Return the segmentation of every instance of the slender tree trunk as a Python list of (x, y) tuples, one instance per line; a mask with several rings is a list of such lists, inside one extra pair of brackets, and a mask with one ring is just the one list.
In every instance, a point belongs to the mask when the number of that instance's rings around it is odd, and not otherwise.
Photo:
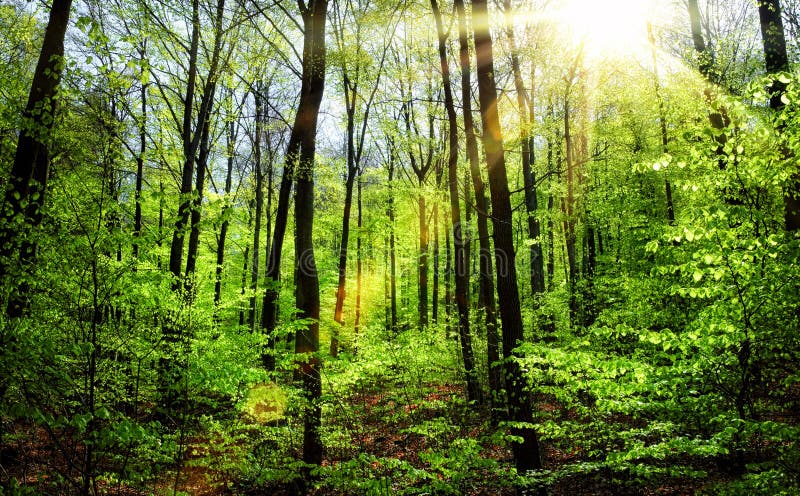
[(357, 268), (356, 293), (355, 318), (354, 327), (354, 343), (357, 343), (361, 324), (361, 310), (362, 288), (363, 259), (362, 240), (363, 217), (362, 192), (362, 182), (359, 177), (357, 188), (357, 244), (356, 248)]
[[(778, 0), (759, 0), (758, 6), (765, 59), (766, 71), (771, 74), (788, 71), (789, 67), (784, 29), (782, 19), (780, 3)], [(800, 174), (794, 172), (789, 179), (789, 184), (785, 186), (784, 197), (784, 211), (785, 227), (787, 231), (792, 232), (800, 230)], [(783, 100), (786, 91), (787, 85), (776, 78), (772, 82), (770, 89), (770, 107), (775, 113), (779, 113), (786, 107)], [(787, 159), (793, 155), (786, 145), (782, 144), (782, 153)], [(784, 134), (785, 123), (778, 123), (778, 132)]]
[[(348, 172), (345, 184), (345, 198), (340, 245), (338, 267), (338, 280), (336, 304), (334, 312), (334, 319), (340, 326), (344, 326), (345, 322), (343, 315), (343, 306), (346, 295), (346, 272), (350, 226), (350, 222), (353, 194), (353, 188), (357, 170), (349, 163), (353, 160), (350, 156), (350, 152), (348, 150)], [(338, 340), (339, 329), (334, 327), (330, 345), (330, 354), (334, 357), (338, 357), (339, 338)], [(353, 132), (352, 125), (353, 119), (348, 115), (348, 143), (354, 138), (349, 134)]]
[(387, 214), (389, 222), (389, 247), (390, 269), (390, 295), (391, 317), (391, 330), (397, 333), (397, 292), (395, 232), (394, 194), (393, 189), (395, 151), (393, 142), (390, 141), (389, 146), (388, 183), (389, 192)]
[[(654, 87), (658, 108), (662, 149), (665, 154), (669, 152), (669, 142), (667, 130), (666, 114), (663, 97), (661, 93), (661, 87), (659, 78), (656, 45), (652, 25), (649, 21), (647, 24), (648, 38), (651, 48), (654, 77)], [(675, 225), (675, 215), (671, 184), (665, 171), (665, 191), (667, 211), (667, 218), (670, 226)]]
[[(4, 197), (4, 204), (0, 210), (0, 278), (4, 286), (5, 311), (10, 318), (22, 317), (28, 310), (28, 287), (24, 280), (35, 260), (37, 244), (29, 232), (40, 225), (42, 218), (42, 211), (46, 198), (49, 167), (48, 145), (56, 104), (55, 98), (63, 70), (64, 40), (69, 20), (71, 0), (54, 0), (51, 7), (42, 45), (22, 120), (23, 128), (19, 133), (15, 155)], [(18, 268), (20, 273), (13, 273), (12, 267)], [(7, 343), (0, 343), (4, 350)], [(20, 226), (18, 219), (23, 219)]]
[(569, 307), (570, 321), (573, 326), (576, 322), (578, 310), (577, 295), (578, 269), (577, 265), (575, 221), (575, 171), (574, 148), (571, 131), (569, 92), (566, 93), (564, 103), (564, 134), (566, 153), (567, 196), (564, 200), (564, 234), (568, 265)]
[(469, 401), (480, 401), (479, 385), (475, 371), (470, 329), (469, 314), (469, 262), (465, 249), (466, 240), (462, 229), (458, 187), (459, 183), (458, 168), (458, 126), (451, 84), (449, 64), (447, 58), (447, 36), (442, 25), (441, 14), (436, 0), (430, 0), (438, 35), (438, 52), (442, 74), (445, 103), (448, 120), (448, 181), (452, 232), (455, 255), (455, 300), (458, 313), (458, 329), (467, 385), (467, 397)]
[[(450, 236), (445, 235), (445, 269), (444, 273), (445, 279), (445, 297), (444, 302), (446, 325), (447, 333), (449, 334), (452, 328), (451, 321), (453, 302), (454, 297), (451, 282), (454, 270), (453, 267), (453, 259)], [(442, 211), (443, 225), (446, 225), (446, 212)], [(454, 335), (457, 341), (458, 339), (458, 333)]]
[[(195, 192), (192, 203), (191, 222), (191, 229), (187, 252), (187, 260), (185, 277), (186, 283), (187, 296), (192, 300), (196, 290), (194, 281), (195, 277), (196, 265), (199, 248), (201, 212), (208, 161), (210, 153), (210, 116), (202, 124), (202, 132), (201, 141), (197, 163), (197, 170), (195, 184)], [(213, 87), (209, 90), (214, 91)]]
[(258, 282), (259, 276), (261, 221), (263, 215), (264, 193), (263, 185), (262, 154), (263, 121), (264, 117), (264, 98), (269, 95), (262, 95), (262, 84), (258, 82), (254, 93), (255, 105), (255, 135), (253, 140), (254, 150), (254, 162), (253, 167), (255, 178), (255, 208), (253, 237), (252, 264), (250, 270), (250, 288), (251, 294), (249, 303), (248, 320), (248, 325), (251, 332), (255, 332), (256, 328)]
[[(247, 241), (243, 257), (243, 262), (240, 293), (243, 301), (247, 292), (247, 286), (250, 258), (250, 245)], [(243, 328), (247, 322), (247, 318), (244, 306), (240, 306), (239, 313), (239, 327)], [(248, 229), (252, 224), (252, 201), (249, 207), (250, 213), (250, 218), (248, 222)]]
[[(544, 281), (542, 251), (539, 241), (540, 227), (536, 214), (538, 207), (536, 184), (536, 178), (533, 171), (534, 157), (533, 139), (530, 135), (530, 127), (534, 117), (533, 94), (533, 87), (529, 95), (524, 85), (520, 65), (519, 54), (512, 21), (506, 24), (506, 34), (509, 41), (511, 55), (510, 56), (520, 122), (519, 135), (521, 146), (521, 161), (525, 192), (525, 202), (527, 217), (528, 237), (535, 242), (530, 245), (530, 281), (532, 294), (535, 300), (537, 295), (541, 295), (544, 291)], [(509, 20), (512, 9), (510, 0), (503, 0), (504, 9)]]
[(192, 147), (192, 122), (197, 75), (197, 60), (199, 45), (200, 26), (199, 11), (199, 0), (192, 0), (192, 6), (191, 37), (189, 53), (189, 62), (187, 86), (184, 98), (184, 108), (182, 129), (183, 157), (180, 192), (180, 203), (178, 211), (178, 219), (175, 224), (170, 248), (169, 269), (173, 276), (173, 290), (179, 290), (182, 286), (180, 279), (181, 277), (184, 240), (186, 226), (190, 222), (191, 208), (192, 179), (194, 174), (195, 156), (195, 151)]
[[(428, 267), (429, 237), (426, 213), (427, 213), (425, 196), (420, 194), (418, 198), (419, 221), (420, 241), (418, 268), (418, 324), (420, 329), (424, 329), (428, 324)], [(420, 180), (420, 188), (424, 186), (424, 181)]]
[(512, 446), (517, 473), (524, 474), (531, 470), (541, 469), (542, 465), (537, 433), (532, 426), (533, 417), (532, 406), (526, 392), (526, 379), (516, 360), (514, 350), (523, 338), (523, 330), (513, 242), (512, 213), (505, 162), (503, 141), (498, 110), (491, 34), (486, 0), (473, 0), (473, 25), (476, 51), (478, 90), (483, 128), (482, 137), (488, 169), (492, 207), (498, 287), (499, 306), (502, 324), (504, 364), (507, 386), (510, 418), (518, 424), (512, 430), (513, 434), (520, 437), (523, 441)]
[(235, 144), (236, 137), (235, 128), (235, 123), (231, 121), (226, 126), (227, 134), (226, 132), (227, 167), (224, 191), (224, 205), (222, 215), (222, 222), (218, 238), (216, 258), (214, 303), (215, 311), (215, 316), (218, 317), (218, 309), (221, 301), (222, 279), (224, 266), (225, 248), (231, 215), (233, 207), (231, 201), (230, 196), (232, 188), (232, 177), (234, 164)]
[(503, 377), (499, 366), (494, 366), (500, 361), (500, 343), (497, 325), (494, 280), (489, 229), (488, 230), (489, 209), (485, 189), (485, 184), (481, 176), (479, 164), (479, 153), (472, 112), (471, 71), (467, 21), (464, 0), (454, 0), (454, 5), (457, 12), (459, 32), (459, 55), (461, 74), (461, 89), (465, 135), (465, 142), (474, 194), (477, 217), (479, 248), (478, 260), (479, 264), (479, 306), (484, 312), (487, 336), (488, 382), (493, 421), (499, 421), (498, 415), (501, 405), (499, 400), (503, 386)]
[[(192, 0), (191, 35), (186, 92), (184, 96), (182, 132), (183, 158), (178, 219), (174, 225), (172, 242), (170, 248), (169, 269), (173, 276), (172, 289), (176, 292), (184, 291), (184, 298), (189, 297), (189, 301), (194, 290), (191, 286), (194, 272), (199, 236), (200, 207), (202, 198), (202, 186), (205, 179), (205, 163), (198, 163), (196, 186), (200, 187), (193, 198), (192, 191), (195, 162), (207, 161), (207, 155), (198, 161), (198, 153), (205, 134), (205, 146), (208, 147), (208, 122), (213, 104), (219, 59), (223, 38), (222, 24), (225, 1), (218, 0), (214, 25), (215, 36), (212, 57), (195, 123), (194, 101), (197, 83), (200, 28), (199, 0)], [(160, 409), (165, 418), (171, 418), (173, 413), (179, 411), (186, 393), (185, 382), (185, 369), (186, 337), (183, 332), (183, 327), (174, 321), (167, 321), (162, 327), (164, 351), (159, 361), (159, 377)], [(198, 231), (193, 235), (198, 239), (190, 240), (185, 279), (181, 275), (184, 243), (187, 228)]]
[(321, 391), (320, 363), (318, 358), (320, 301), (318, 276), (314, 258), (313, 235), (314, 200), (314, 168), (317, 120), (325, 84), (326, 49), (325, 42), (325, 27), (328, 3), (324, 0), (311, 0), (306, 8), (300, 0), (304, 29), (303, 66), (303, 78), (299, 105), (293, 133), (298, 132), (301, 144), (298, 165), (295, 196), (296, 306), (299, 311), (298, 318), (311, 319), (307, 327), (298, 331), (296, 335), (295, 350), (299, 357), (298, 370), (301, 376), (306, 403), (304, 410), (303, 462), (310, 464), (319, 465), (322, 459), (322, 446), (319, 430), (321, 422), (321, 407), (319, 403)]
[[(437, 200), (434, 204), (432, 213), (433, 221), (433, 281), (431, 304), (431, 320), (434, 325), (438, 323), (439, 294), (440, 278), (439, 228), (439, 204)], [(450, 283), (446, 278), (445, 284), (446, 286)], [(440, 186), (437, 182), (437, 194)]]
[[(138, 261), (141, 235), (142, 225), (142, 204), (141, 200), (143, 185), (144, 166), (146, 150), (147, 97), (148, 84), (142, 83), (140, 88), (141, 112), (139, 127), (139, 153), (136, 158), (137, 168), (136, 172), (135, 195), (134, 227), (133, 231), (134, 241), (132, 245), (132, 255), (135, 261)], [(139, 55), (142, 60), (145, 60), (146, 50), (146, 40), (140, 48)], [(144, 76), (146, 69), (143, 64), (140, 76)], [(134, 265), (134, 270), (136, 269), (136, 265)]]

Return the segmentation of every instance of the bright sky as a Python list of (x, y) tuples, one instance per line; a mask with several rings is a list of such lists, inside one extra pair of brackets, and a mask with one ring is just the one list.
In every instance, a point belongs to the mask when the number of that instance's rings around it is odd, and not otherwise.
[(647, 21), (658, 24), (664, 14), (660, 7), (665, 3), (654, 0), (564, 0), (555, 4), (561, 7), (555, 7), (552, 13), (553, 20), (564, 27), (572, 37), (575, 43), (585, 43), (585, 54), (592, 58), (602, 58), (610, 56), (637, 56), (648, 50)]

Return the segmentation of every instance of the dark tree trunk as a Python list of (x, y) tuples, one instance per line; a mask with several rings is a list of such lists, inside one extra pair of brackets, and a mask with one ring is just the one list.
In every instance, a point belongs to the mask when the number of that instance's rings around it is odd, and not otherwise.
[[(419, 193), (418, 198), (419, 233), (419, 253), (417, 262), (418, 278), (418, 329), (424, 329), (428, 324), (428, 311), (429, 239), (429, 229), (427, 221), (427, 214), (426, 199), (423, 193)], [(433, 153), (432, 144), (429, 144), (427, 157), (423, 157), (421, 149), (419, 159), (412, 149), (408, 153), (411, 166), (416, 176), (420, 190), (424, 188), (426, 179), (431, 169)], [(409, 95), (409, 99), (403, 103), (402, 116), (405, 122), (406, 131), (409, 135), (413, 133), (419, 135), (418, 129), (414, 121), (413, 100)], [(429, 119), (429, 130), (431, 139), (434, 131), (433, 115)]]
[(566, 154), (567, 196), (564, 200), (564, 233), (568, 264), (569, 310), (571, 324), (576, 325), (578, 312), (577, 293), (578, 271), (577, 263), (576, 244), (577, 237), (575, 230), (575, 197), (574, 193), (575, 185), (575, 169), (574, 150), (572, 139), (570, 116), (569, 92), (566, 93), (564, 107), (564, 134)]
[[(201, 212), (206, 174), (210, 152), (210, 115), (202, 124), (202, 133), (197, 163), (197, 169), (195, 183), (195, 191), (192, 203), (191, 222), (191, 229), (187, 252), (187, 260), (185, 277), (187, 294), (191, 301), (196, 290), (194, 281), (195, 277), (196, 265), (199, 248)], [(214, 92), (214, 87), (209, 90)]]
[(226, 125), (226, 131), (227, 168), (224, 191), (225, 195), (222, 216), (222, 222), (218, 239), (216, 258), (215, 283), (214, 302), (216, 317), (221, 299), (222, 279), (224, 265), (225, 249), (230, 220), (229, 218), (232, 213), (232, 206), (230, 195), (232, 188), (232, 176), (234, 163), (235, 143), (236, 138), (235, 123), (231, 121)]
[[(424, 196), (420, 194), (418, 198), (420, 240), (418, 267), (418, 323), (420, 330), (428, 326), (428, 268), (429, 236), (426, 214), (426, 201)], [(422, 181), (420, 181), (420, 188), (423, 187)]]
[(195, 156), (196, 150), (192, 148), (192, 121), (197, 74), (197, 59), (199, 44), (200, 27), (199, 10), (199, 0), (192, 0), (192, 30), (189, 53), (189, 62), (187, 86), (184, 98), (184, 108), (182, 128), (183, 158), (180, 192), (180, 203), (178, 211), (178, 219), (175, 224), (172, 241), (170, 246), (169, 269), (173, 276), (173, 290), (178, 290), (182, 287), (181, 280), (183, 249), (186, 226), (190, 222), (191, 208), (192, 179), (194, 174)]
[[(530, 281), (532, 294), (535, 302), (537, 296), (544, 292), (544, 282), (542, 250), (539, 240), (540, 232), (540, 226), (536, 213), (538, 206), (535, 172), (533, 172), (534, 156), (533, 140), (530, 134), (530, 128), (534, 117), (533, 94), (533, 87), (529, 95), (524, 86), (513, 24), (509, 22), (506, 27), (506, 34), (509, 41), (511, 56), (511, 64), (520, 121), (519, 133), (521, 146), (521, 160), (525, 193), (525, 204), (527, 217), (528, 237), (535, 242), (530, 245)], [(512, 11), (511, 0), (503, 0), (504, 11), (509, 15)]]
[(296, 335), (295, 352), (299, 355), (298, 370), (302, 378), (304, 393), (307, 403), (304, 410), (303, 462), (318, 465), (322, 462), (322, 447), (319, 430), (321, 422), (321, 407), (319, 403), (321, 392), (320, 364), (318, 359), (320, 301), (318, 276), (314, 258), (313, 235), (314, 195), (314, 168), (317, 120), (325, 84), (326, 49), (325, 42), (325, 27), (328, 3), (324, 0), (310, 0), (307, 7), (300, 0), (304, 29), (303, 66), (303, 77), (300, 100), (293, 134), (298, 133), (300, 144), (295, 196), (296, 306), (299, 311), (298, 318), (311, 319), (307, 327), (298, 331)]
[[(353, 190), (357, 170), (350, 163), (350, 151), (348, 151), (348, 169), (347, 178), (345, 184), (345, 198), (340, 245), (338, 267), (338, 281), (336, 302), (334, 312), (334, 321), (343, 327), (345, 323), (343, 315), (343, 306), (346, 295), (346, 272), (350, 226), (350, 219), (352, 206)], [(339, 341), (338, 337), (339, 329), (333, 328), (330, 346), (330, 354), (334, 357), (338, 356)], [(348, 114), (348, 149), (352, 144), (352, 128), (353, 118)]]
[[(132, 255), (135, 261), (138, 259), (142, 226), (142, 210), (141, 199), (143, 184), (144, 165), (146, 149), (146, 132), (147, 110), (147, 84), (142, 83), (140, 89), (141, 111), (139, 126), (139, 153), (136, 158), (137, 168), (136, 172), (135, 195), (134, 227), (133, 231), (134, 241), (132, 245)], [(143, 42), (139, 52), (140, 58), (144, 61), (146, 53), (146, 41)], [(146, 69), (143, 64), (140, 76), (144, 76)], [(134, 264), (134, 271), (136, 267)]]
[[(759, 0), (758, 6), (765, 59), (766, 71), (771, 74), (788, 71), (789, 67), (786, 45), (786, 40), (782, 20), (780, 2), (776, 0)], [(794, 173), (790, 178), (784, 194), (784, 203), (785, 209), (784, 216), (786, 230), (790, 232), (800, 230), (800, 174)], [(785, 106), (783, 100), (786, 90), (786, 84), (775, 78), (770, 87), (770, 107), (776, 112), (782, 111)], [(782, 152), (785, 157), (789, 157), (791, 153), (786, 145), (782, 145)], [(778, 124), (778, 129), (782, 134), (786, 124)]]
[(252, 265), (250, 269), (250, 289), (251, 293), (248, 312), (248, 326), (251, 332), (255, 332), (256, 328), (258, 282), (259, 276), (261, 221), (263, 215), (264, 199), (262, 160), (262, 147), (264, 108), (264, 98), (269, 95), (262, 95), (262, 84), (258, 82), (254, 93), (255, 107), (255, 135), (253, 140), (254, 152), (254, 158), (253, 169), (255, 177), (255, 210), (254, 219), (253, 242)]
[[(438, 199), (434, 204), (432, 213), (433, 223), (433, 281), (431, 303), (431, 320), (434, 325), (438, 323), (439, 294), (440, 278), (439, 228), (439, 204)], [(440, 188), (440, 181), (437, 180), (437, 198)], [(446, 276), (445, 286), (449, 284), (448, 276)]]
[(500, 368), (493, 365), (500, 361), (500, 347), (496, 316), (495, 294), (490, 237), (488, 226), (489, 210), (485, 189), (479, 166), (479, 154), (472, 111), (471, 72), (468, 33), (464, 0), (453, 0), (458, 15), (459, 37), (459, 56), (461, 72), (461, 90), (465, 131), (465, 143), (474, 193), (477, 216), (479, 247), (478, 261), (479, 265), (479, 307), (484, 311), (487, 334), (487, 349), (489, 396), (492, 407), (492, 419), (497, 421), (500, 407), (499, 398), (504, 384)]
[(585, 327), (591, 326), (596, 321), (596, 313), (594, 297), (594, 277), (596, 273), (597, 262), (596, 257), (596, 251), (595, 230), (592, 225), (587, 226), (586, 239), (587, 252), (586, 256), (587, 260), (586, 275), (586, 292), (584, 310), (584, 319), (583, 323)]
[[(654, 77), (654, 88), (658, 106), (662, 151), (666, 154), (669, 150), (669, 142), (667, 128), (666, 113), (663, 100), (659, 78), (656, 46), (655, 41), (655, 37), (653, 33), (652, 24), (647, 22), (648, 38), (651, 47)], [(672, 226), (675, 222), (675, 214), (672, 193), (672, 187), (668, 177), (665, 174), (665, 191), (668, 223)]]
[[(262, 308), (261, 325), (267, 337), (267, 348), (262, 354), (262, 361), (267, 371), (273, 371), (275, 367), (274, 351), (276, 343), (274, 333), (278, 319), (278, 304), (282, 251), (287, 227), (290, 198), (296, 170), (300, 167), (303, 157), (303, 146), (308, 144), (309, 132), (315, 137), (319, 106), (324, 88), (316, 85), (324, 85), (324, 66), (321, 73), (312, 64), (325, 61), (324, 30), (327, 2), (319, 0), (311, 0), (307, 6), (303, 0), (299, 0), (305, 28), (300, 100), (287, 146), (286, 157), (279, 190), (275, 220), (274, 231), (271, 242), (265, 280), (266, 286)], [(322, 19), (318, 16), (322, 11)]]
[(389, 247), (390, 269), (390, 282), (391, 330), (397, 333), (397, 291), (395, 234), (394, 217), (394, 196), (393, 189), (395, 150), (393, 142), (389, 141), (388, 184), (389, 192), (387, 214), (389, 222)]
[[(243, 300), (247, 292), (247, 276), (249, 272), (250, 254), (250, 246), (249, 242), (246, 242), (245, 250), (243, 256), (243, 262), (240, 293)], [(247, 320), (244, 306), (240, 306), (239, 311), (239, 320), (238, 324), (240, 328), (244, 327)], [(248, 229), (252, 224), (252, 202), (250, 202), (249, 208), (250, 214), (250, 218), (248, 222)]]
[(436, 0), (430, 0), (438, 35), (438, 51), (442, 75), (445, 104), (448, 120), (448, 181), (452, 232), (455, 255), (455, 301), (458, 314), (458, 329), (467, 385), (467, 397), (469, 401), (480, 401), (480, 390), (475, 370), (469, 323), (469, 261), (466, 256), (465, 247), (468, 243), (462, 230), (458, 187), (459, 183), (458, 170), (458, 127), (452, 90), (449, 64), (447, 58), (447, 36), (442, 25), (441, 14)]
[(356, 250), (357, 268), (356, 291), (355, 319), (354, 326), (354, 342), (357, 343), (361, 322), (361, 309), (362, 287), (363, 258), (362, 243), (363, 214), (362, 195), (362, 183), (359, 177), (357, 188), (357, 243)]
[(472, 0), (479, 98), (483, 128), (482, 138), (486, 156), (491, 195), (498, 287), (499, 307), (502, 325), (504, 364), (508, 394), (508, 405), (511, 420), (518, 423), (512, 430), (514, 435), (521, 437), (522, 443), (514, 443), (512, 448), (517, 471), (521, 474), (542, 468), (541, 457), (537, 434), (531, 424), (533, 420), (532, 406), (526, 392), (526, 379), (517, 362), (513, 359), (516, 355), (514, 351), (523, 338), (523, 330), (513, 242), (512, 213), (505, 162), (503, 142), (497, 103), (497, 95), (488, 12), (486, 0)]
[[(28, 288), (23, 277), (34, 262), (37, 248), (35, 237), (29, 235), (30, 230), (39, 226), (42, 219), (42, 209), (45, 203), (49, 170), (48, 145), (56, 103), (55, 98), (63, 67), (64, 39), (69, 20), (71, 0), (55, 0), (52, 4), (42, 46), (32, 82), (22, 121), (23, 127), (20, 131), (14, 160), (6, 188), (3, 207), (0, 211), (0, 278), (4, 284), (13, 284), (7, 290), (6, 312), (9, 317), (14, 318), (24, 315), (28, 307)], [(10, 267), (18, 267), (21, 272), (14, 274)]]

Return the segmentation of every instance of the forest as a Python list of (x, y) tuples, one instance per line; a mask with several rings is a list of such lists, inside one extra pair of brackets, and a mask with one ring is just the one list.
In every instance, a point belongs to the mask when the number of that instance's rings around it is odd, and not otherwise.
[(633, 496), (644, 495), (800, 495), (800, 160), (800, 1), (785, 0), (3, 0), (0, 11), (0, 495), (366, 495)]

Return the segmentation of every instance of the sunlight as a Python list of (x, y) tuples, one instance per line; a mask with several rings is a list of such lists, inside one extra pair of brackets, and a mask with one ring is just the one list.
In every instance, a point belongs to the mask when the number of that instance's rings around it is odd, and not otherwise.
[(566, 29), (576, 45), (584, 44), (585, 54), (591, 58), (604, 58), (642, 55), (648, 49), (647, 23), (659, 21), (655, 0), (564, 0), (561, 7), (555, 9), (554, 20)]

